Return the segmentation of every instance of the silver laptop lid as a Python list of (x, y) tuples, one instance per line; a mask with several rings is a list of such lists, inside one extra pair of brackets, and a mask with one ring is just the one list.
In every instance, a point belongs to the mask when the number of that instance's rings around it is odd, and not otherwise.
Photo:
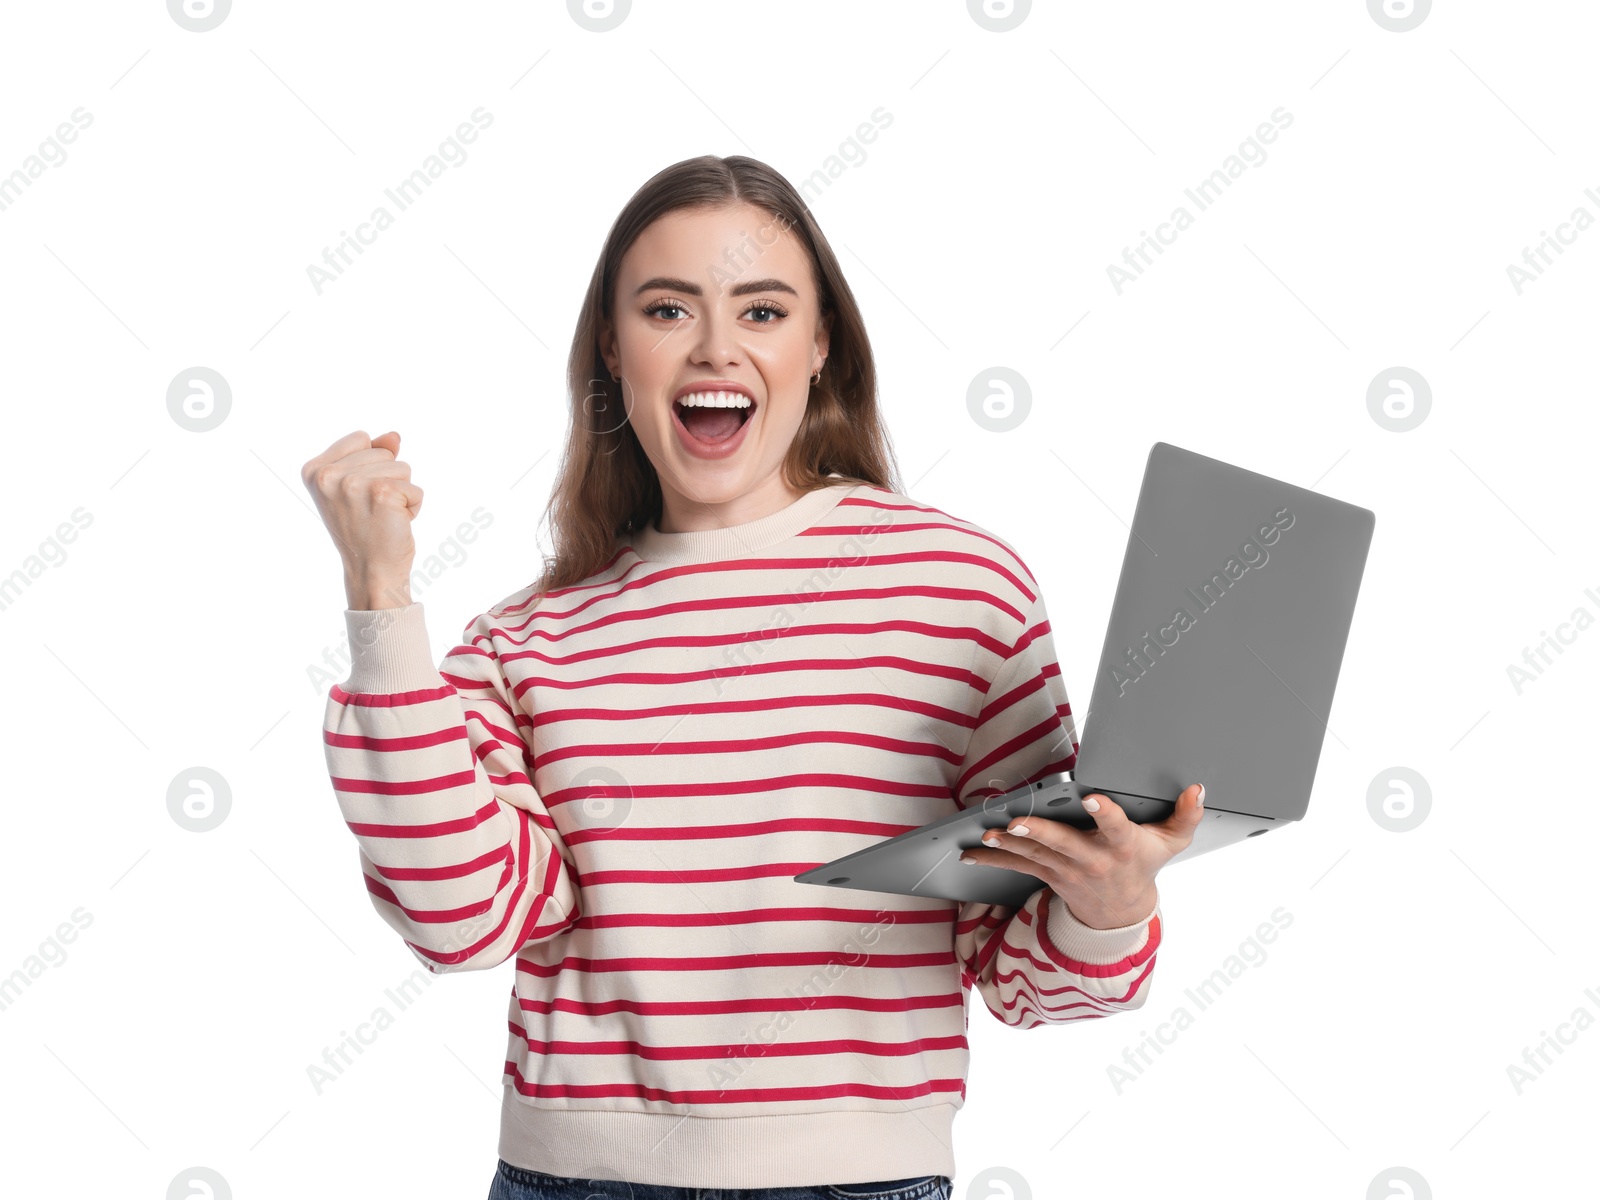
[(1158, 441), (1149, 454), (1073, 775), (1075, 782), (1172, 802), (1193, 781), (1206, 784), (1208, 808), (1279, 820), (1298, 820), (1305, 814), (1375, 520), (1372, 511)]

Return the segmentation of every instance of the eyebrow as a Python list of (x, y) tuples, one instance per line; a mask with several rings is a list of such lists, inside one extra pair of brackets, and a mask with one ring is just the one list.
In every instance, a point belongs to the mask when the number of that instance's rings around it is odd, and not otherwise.
[[(733, 284), (728, 290), (729, 295), (740, 296), (758, 292), (783, 292), (798, 297), (797, 291), (791, 286), (775, 277)], [(636, 289), (635, 296), (651, 290), (666, 290), (679, 291), (699, 298), (703, 293), (702, 288), (697, 284), (677, 278), (657, 276), (647, 280)]]

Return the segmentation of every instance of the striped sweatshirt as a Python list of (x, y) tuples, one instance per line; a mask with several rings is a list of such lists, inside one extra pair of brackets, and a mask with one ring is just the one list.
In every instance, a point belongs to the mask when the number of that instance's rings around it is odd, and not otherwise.
[(999, 1021), (1021, 1030), (1097, 1018), (1143, 1005), (1160, 943), (1160, 907), (1129, 927), (1099, 930), (1080, 923), (1048, 886), (1015, 907), (798, 884), (794, 875), (1075, 764), (1077, 737), (1039, 584), (1012, 546), (979, 526), (887, 489), (838, 481), (759, 519), (711, 531), (620, 533), (606, 567), (579, 584), (539, 597), (531, 584), (472, 620), (436, 668), (420, 605), (346, 613), (353, 667), (327, 695), (323, 743), (336, 801), (355, 841), (370, 903), (429, 972), (513, 967), (498, 1155), (511, 1164), (547, 1174), (686, 1187), (759, 1188), (955, 1175), (952, 1120), (967, 1098), (969, 988)]

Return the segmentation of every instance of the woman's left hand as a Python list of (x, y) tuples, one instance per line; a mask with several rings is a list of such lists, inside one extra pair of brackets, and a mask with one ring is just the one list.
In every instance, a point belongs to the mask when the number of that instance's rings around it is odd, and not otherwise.
[(1117, 928), (1142, 920), (1158, 902), (1154, 876), (1167, 861), (1189, 846), (1203, 815), (1203, 785), (1195, 784), (1180, 792), (1175, 811), (1162, 822), (1134, 824), (1118, 804), (1096, 792), (1084, 797), (1084, 808), (1092, 813), (1096, 829), (1084, 830), (1036, 815), (1013, 819), (1005, 831), (997, 829), (984, 833), (984, 844), (996, 848), (967, 850), (962, 857), (979, 864), (1021, 871), (1043, 879), (1081, 923), (1096, 929)]

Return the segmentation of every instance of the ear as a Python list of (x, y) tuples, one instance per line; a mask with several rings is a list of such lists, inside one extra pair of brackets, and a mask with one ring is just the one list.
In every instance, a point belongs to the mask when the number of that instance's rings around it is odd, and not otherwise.
[(829, 312), (819, 319), (815, 343), (817, 352), (825, 361), (829, 350), (831, 329), (834, 314)]

